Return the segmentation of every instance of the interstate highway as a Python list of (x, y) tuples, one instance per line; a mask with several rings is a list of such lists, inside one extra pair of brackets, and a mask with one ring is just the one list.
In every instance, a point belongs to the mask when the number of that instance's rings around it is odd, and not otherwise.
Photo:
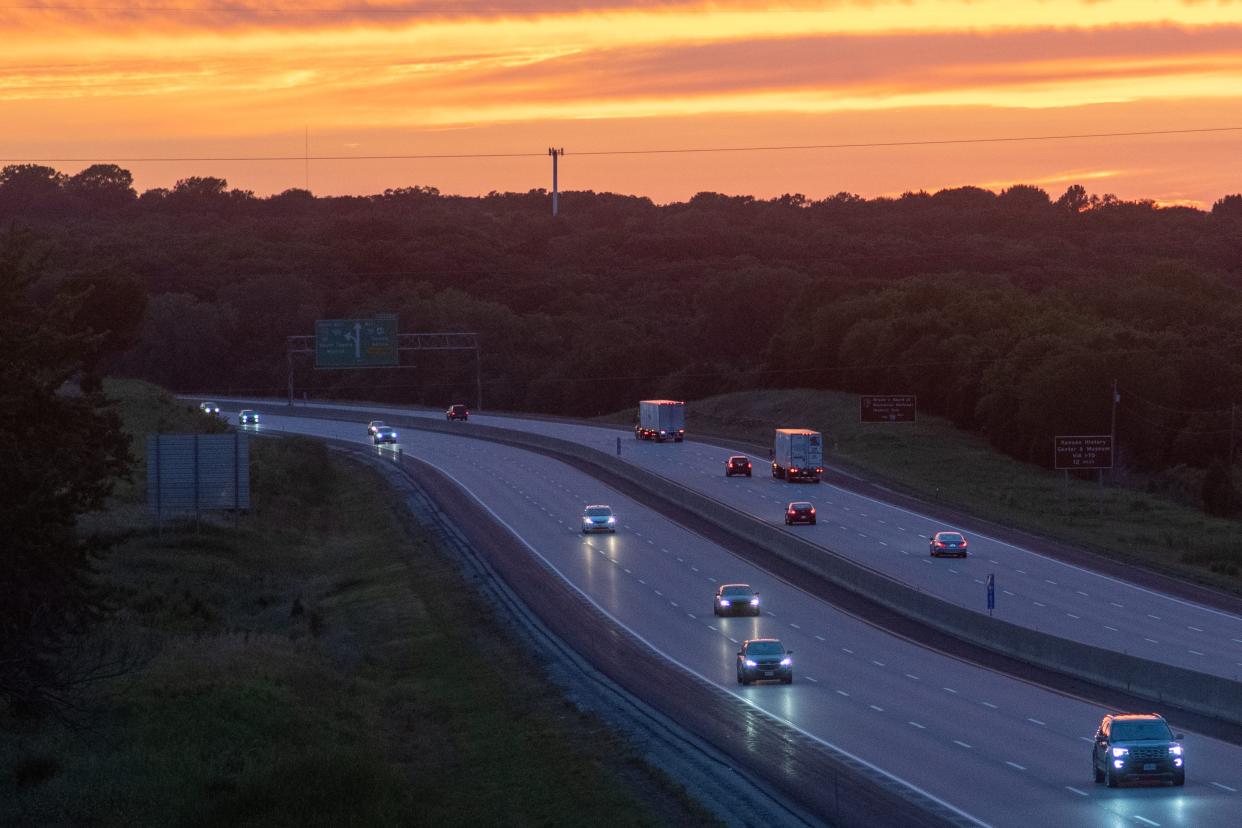
[[(790, 500), (809, 500), (817, 507), (819, 525), (791, 527), (788, 531), (926, 592), (970, 609), (986, 612), (986, 575), (996, 575), (996, 617), (1061, 637), (1161, 662), (1242, 681), (1242, 616), (1170, 596), (994, 539), (965, 525), (949, 527), (916, 512), (826, 484), (793, 484), (771, 479), (767, 458), (750, 455), (756, 471), (754, 478), (723, 478), (724, 459), (737, 451), (699, 440), (662, 444), (634, 440), (631, 430), (517, 417), (471, 414), (471, 423), (533, 432), (568, 440), (613, 454), (621, 437), (622, 458), (765, 521), (783, 526), (783, 507)], [(937, 529), (962, 529), (970, 541), (971, 556), (966, 559), (931, 559), (927, 553), (928, 537)], [(443, 413), (396, 407), (316, 403), (311, 407), (359, 411), (359, 419), (386, 415), (443, 417)]]
[[(1242, 810), (1242, 748), (1187, 732), (1187, 787), (1108, 788), (1092, 785), (1088, 769), (1091, 734), (1105, 710), (923, 649), (862, 622), (744, 562), (727, 551), (614, 492), (595, 479), (546, 456), (482, 441), (421, 432), (402, 434), (403, 452), (432, 464), (456, 479), (559, 573), (617, 621), (674, 662), (819, 739), (839, 747), (953, 807), (982, 824), (999, 825), (1226, 825)], [(738, 687), (733, 672), (736, 641), (759, 635), (780, 636), (795, 653), (795, 684)], [(715, 619), (710, 606), (715, 583), (739, 580), (756, 584), (769, 611), (759, 618)], [(278, 416), (266, 410), (262, 428), (365, 443), (365, 423)], [(621, 517), (618, 535), (582, 537), (577, 521), (586, 502), (610, 502)]]

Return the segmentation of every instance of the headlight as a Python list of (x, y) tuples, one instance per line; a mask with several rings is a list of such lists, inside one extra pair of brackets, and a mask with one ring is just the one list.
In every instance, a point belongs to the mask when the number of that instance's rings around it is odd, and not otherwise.
[(750, 667), (752, 668), (757, 666), (757, 663), (753, 660), (747, 658), (744, 662), (746, 667)]
[(731, 606), (731, 601), (727, 599), (720, 599), (720, 606), (725, 607)]
[(615, 524), (617, 518), (613, 517), (609, 517), (607, 520), (608, 525), (609, 524)]
[(1169, 748), (1170, 754), (1176, 756), (1183, 756), (1183, 747), (1179, 745), (1174, 745)]
[(750, 604), (754, 605), (758, 605), (759, 601), (760, 600), (756, 597), (750, 600)]
[(786, 667), (791, 666), (792, 662), (791, 658), (786, 657), (781, 660), (780, 665)]
[(1111, 749), (1112, 754), (1115, 758), (1119, 758), (1128, 755), (1129, 751), (1127, 748), (1115, 747)]

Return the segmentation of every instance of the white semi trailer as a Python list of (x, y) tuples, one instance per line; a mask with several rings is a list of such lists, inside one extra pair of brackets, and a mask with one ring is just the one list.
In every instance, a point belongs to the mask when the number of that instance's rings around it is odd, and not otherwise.
[(772, 477), (789, 481), (806, 481), (818, 483), (823, 472), (823, 439), (820, 433), (812, 430), (783, 428), (775, 430), (772, 459)]
[(644, 400), (639, 402), (639, 421), (635, 428), (635, 439), (647, 439), (662, 442), (669, 439), (680, 442), (684, 439), (685, 429), (684, 402), (668, 400)]

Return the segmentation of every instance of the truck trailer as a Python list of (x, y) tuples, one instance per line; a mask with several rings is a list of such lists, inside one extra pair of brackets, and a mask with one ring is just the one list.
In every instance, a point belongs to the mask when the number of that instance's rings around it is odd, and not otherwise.
[(683, 441), (685, 432), (684, 409), (684, 402), (668, 400), (644, 400), (639, 402), (639, 421), (635, 428), (635, 439), (647, 439), (662, 442), (669, 439), (679, 442)]
[(804, 429), (792, 429), (784, 428), (775, 430), (772, 458), (772, 473), (774, 478), (783, 479), (791, 482), (804, 481), (819, 483), (823, 470), (822, 435), (816, 431)]

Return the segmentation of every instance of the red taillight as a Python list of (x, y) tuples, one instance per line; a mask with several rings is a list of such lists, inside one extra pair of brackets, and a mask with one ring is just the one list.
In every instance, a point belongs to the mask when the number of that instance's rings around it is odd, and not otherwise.
[(961, 543), (961, 545), (963, 548), (967, 546), (967, 541), (963, 540)]
[(799, 469), (795, 467), (796, 468), (790, 468), (789, 471), (791, 473), (798, 473)]
[(808, 512), (812, 515), (814, 515), (816, 514), (816, 510), (813, 508)]
[(797, 512), (794, 510), (789, 510), (788, 513), (789, 516), (796, 516)]
[(934, 542), (934, 545), (938, 547), (944, 547), (944, 542), (938, 540)]
[(749, 469), (753, 468), (752, 467), (751, 463), (749, 462), (747, 462), (746, 467)]

